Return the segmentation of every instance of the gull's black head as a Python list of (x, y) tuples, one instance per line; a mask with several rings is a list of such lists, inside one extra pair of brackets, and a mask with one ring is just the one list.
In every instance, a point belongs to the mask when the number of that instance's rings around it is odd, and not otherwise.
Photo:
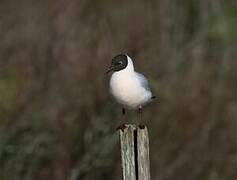
[(108, 73), (112, 71), (118, 71), (122, 70), (126, 68), (128, 64), (128, 60), (126, 55), (124, 54), (120, 54), (116, 56), (112, 59), (111, 65), (107, 72), (105, 73)]

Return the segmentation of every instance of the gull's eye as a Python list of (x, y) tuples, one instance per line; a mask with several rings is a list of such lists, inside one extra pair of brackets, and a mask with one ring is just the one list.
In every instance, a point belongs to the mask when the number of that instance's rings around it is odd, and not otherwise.
[(120, 61), (116, 64), (121, 65), (124, 63), (121, 61)]

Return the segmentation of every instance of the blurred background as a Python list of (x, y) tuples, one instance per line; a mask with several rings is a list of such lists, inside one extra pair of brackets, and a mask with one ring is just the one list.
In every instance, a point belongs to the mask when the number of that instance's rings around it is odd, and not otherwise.
[[(110, 64), (112, 57), (120, 53), (127, 53), (135, 60), (135, 68), (147, 76), (157, 100), (146, 107), (143, 115), (149, 130), (150, 142), (151, 174), (154, 180), (230, 180), (237, 179), (237, 38), (237, 0), (188, 0), (127, 1), (57, 0), (46, 1), (26, 0), (22, 1), (12, 0), (1, 0), (0, 5), (0, 165), (0, 180), (9, 180), (121, 180), (121, 173), (118, 134), (114, 131), (121, 119), (121, 108), (113, 101), (108, 92), (109, 76), (105, 76), (104, 72)], [(137, 116), (136, 111), (130, 111), (128, 115), (131, 122), (136, 122)]]

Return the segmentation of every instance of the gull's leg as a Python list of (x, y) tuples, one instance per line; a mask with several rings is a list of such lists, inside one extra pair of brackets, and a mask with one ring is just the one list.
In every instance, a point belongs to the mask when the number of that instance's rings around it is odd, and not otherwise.
[(122, 115), (125, 116), (126, 112), (125, 108), (122, 108)]
[(122, 108), (122, 119), (123, 123), (115, 129), (118, 130), (119, 130), (119, 129), (123, 131), (124, 131), (125, 128), (127, 128), (127, 121), (126, 116), (126, 112), (125, 108)]
[(138, 112), (139, 114), (139, 127), (140, 129), (144, 129), (145, 127), (145, 125), (141, 122), (143, 122), (142, 117), (142, 106), (139, 106)]

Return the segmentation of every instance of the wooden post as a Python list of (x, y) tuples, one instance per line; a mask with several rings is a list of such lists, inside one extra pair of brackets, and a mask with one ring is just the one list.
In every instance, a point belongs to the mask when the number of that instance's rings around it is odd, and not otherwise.
[(119, 132), (120, 138), (121, 154), (122, 162), (123, 180), (150, 180), (150, 171), (149, 150), (149, 141), (147, 128), (141, 129), (135, 125), (133, 125), (129, 124), (127, 128), (123, 130), (125, 131), (120, 130)]

